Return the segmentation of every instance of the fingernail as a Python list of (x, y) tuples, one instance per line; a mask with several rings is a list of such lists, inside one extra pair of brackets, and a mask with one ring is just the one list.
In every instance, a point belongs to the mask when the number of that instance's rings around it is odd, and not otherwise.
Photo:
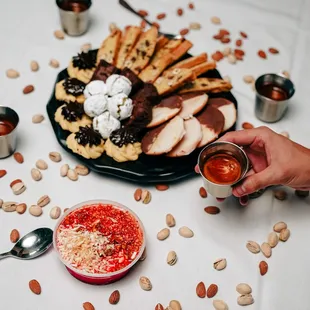
[(226, 198), (216, 198), (218, 202), (223, 202), (225, 199)]
[(247, 206), (249, 202), (249, 196), (247, 195), (243, 196), (242, 195), (239, 199), (239, 203), (243, 206)]
[(240, 197), (244, 195), (245, 191), (244, 187), (242, 185), (234, 188), (234, 192), (237, 197)]

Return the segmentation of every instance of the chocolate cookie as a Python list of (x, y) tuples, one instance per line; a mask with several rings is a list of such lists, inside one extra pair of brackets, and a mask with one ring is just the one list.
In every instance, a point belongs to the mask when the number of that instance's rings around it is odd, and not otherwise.
[(119, 71), (120, 70), (113, 65), (109, 63), (104, 60), (100, 60), (100, 61), (91, 79), (91, 81), (96, 80), (101, 80), (105, 82), (109, 76), (113, 74), (117, 74)]

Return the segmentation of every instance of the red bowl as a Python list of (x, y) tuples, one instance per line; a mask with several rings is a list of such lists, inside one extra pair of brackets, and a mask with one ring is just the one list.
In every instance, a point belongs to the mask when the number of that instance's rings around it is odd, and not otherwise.
[[(113, 201), (105, 200), (90, 200), (78, 204), (67, 210), (59, 219), (56, 225), (53, 236), (53, 244), (56, 251), (60, 260), (65, 266), (70, 274), (80, 281), (90, 284), (108, 284), (119, 280), (125, 276), (134, 266), (139, 260), (142, 254), (145, 249), (145, 232), (144, 227), (141, 221), (138, 217), (133, 211), (119, 203)], [(64, 261), (59, 252), (56, 241), (57, 237), (57, 232), (60, 225), (67, 215), (76, 209), (80, 209), (84, 207), (93, 204), (105, 204), (111, 205), (122, 210), (127, 211), (134, 217), (139, 224), (142, 234), (143, 238), (141, 247), (135, 259), (128, 265), (122, 269), (114, 272), (102, 274), (92, 274), (78, 269), (72, 266), (68, 262)]]

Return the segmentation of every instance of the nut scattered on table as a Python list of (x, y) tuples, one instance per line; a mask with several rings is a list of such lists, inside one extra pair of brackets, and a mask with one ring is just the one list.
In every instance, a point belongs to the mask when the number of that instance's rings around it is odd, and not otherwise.
[(30, 67), (31, 71), (35, 72), (39, 70), (39, 66), (38, 62), (33, 60), (32, 62), (31, 60)]
[(40, 159), (36, 161), (36, 167), (41, 170), (46, 170), (48, 168), (48, 164), (42, 159)]
[(276, 232), (280, 233), (282, 230), (287, 228), (287, 224), (286, 223), (281, 221), (281, 222), (276, 223), (273, 227), (273, 230)]
[(169, 307), (173, 310), (182, 310), (182, 308), (180, 302), (176, 300), (171, 300), (169, 303)]
[(42, 175), (40, 171), (41, 170), (35, 169), (37, 168), (32, 168), (31, 171), (31, 175), (33, 179), (33, 180), (38, 181), (42, 179)]
[(86, 310), (95, 310), (95, 307), (91, 304), (93, 303), (88, 302), (84, 302), (83, 305), (83, 309)]
[(236, 55), (231, 54), (227, 56), (227, 59), (230, 64), (236, 64), (237, 60), (235, 56)]
[(228, 310), (228, 305), (222, 300), (213, 300), (213, 307), (217, 310)]
[(32, 119), (32, 123), (37, 124), (41, 123), (44, 119), (44, 116), (41, 114), (36, 114), (34, 115), (33, 115)]
[(38, 199), (37, 204), (38, 206), (43, 207), (50, 203), (50, 197), (48, 195), (44, 195)]
[(116, 291), (112, 292), (109, 298), (109, 303), (113, 305), (119, 304), (118, 303), (120, 299), (120, 292), (118, 290), (114, 290)]
[(207, 294), (205, 284), (203, 282), (199, 282), (196, 287), (196, 293), (199, 298), (205, 298), (206, 296), (206, 292)]
[(206, 294), (208, 298), (212, 298), (217, 294), (218, 290), (218, 286), (216, 284), (211, 284), (208, 288), (207, 290), (207, 294)]
[(201, 24), (197, 22), (191, 22), (189, 26), (190, 30), (200, 30), (201, 28)]
[(257, 54), (258, 54), (259, 57), (263, 59), (267, 59), (267, 56), (265, 51), (261, 50), (259, 50)]
[(41, 293), (41, 286), (39, 282), (37, 280), (33, 279), (34, 280), (29, 281), (29, 287), (32, 292), (37, 295), (40, 295)]
[(150, 203), (151, 199), (151, 195), (150, 191), (149, 191), (145, 189), (143, 189), (141, 195), (142, 202), (143, 204), (147, 204)]
[(192, 238), (194, 236), (194, 232), (189, 228), (185, 226), (184, 226), (180, 228), (179, 231), (180, 236), (181, 236), (185, 238)]
[(205, 188), (204, 187), (200, 187), (199, 192), (199, 193), (202, 198), (206, 198), (207, 196), (207, 192)]
[(13, 69), (8, 69), (6, 72), (6, 76), (9, 78), (14, 79), (19, 77), (20, 75), (18, 71)]
[(227, 260), (224, 258), (219, 258), (221, 259), (217, 259), (213, 264), (214, 269), (218, 270), (219, 271), (225, 269), (227, 265)]
[(212, 23), (217, 25), (221, 24), (221, 19), (219, 17), (213, 16), (212, 18), (211, 16), (211, 21)]
[(171, 214), (167, 214), (166, 217), (166, 223), (168, 227), (173, 227), (177, 224), (176, 223), (174, 216)]
[(50, 66), (54, 68), (59, 68), (60, 65), (58, 60), (54, 59), (51, 59), (49, 63)]
[(189, 29), (188, 28), (184, 28), (180, 30), (179, 33), (180, 35), (184, 36), (188, 34), (189, 33)]
[(216, 214), (220, 213), (220, 209), (218, 207), (214, 206), (208, 206), (204, 208), (204, 211), (209, 214), (213, 215), (217, 215)]
[(289, 239), (290, 235), (290, 230), (286, 228), (282, 230), (281, 231), (279, 236), (279, 240), (283, 241), (284, 242), (285, 242)]
[(183, 9), (182, 8), (178, 8), (177, 10), (177, 14), (178, 16), (182, 16), (183, 14)]
[(15, 243), (19, 240), (20, 236), (19, 231), (17, 229), (13, 229), (10, 234), (10, 241), (13, 243)]
[(243, 295), (250, 294), (252, 293), (252, 289), (249, 284), (243, 283), (241, 283), (236, 286), (236, 290), (239, 294)]
[(27, 205), (25, 203), (21, 203), (17, 205), (16, 208), (16, 212), (20, 214), (26, 213), (25, 212), (27, 208)]
[(169, 189), (169, 186), (165, 184), (158, 184), (155, 186), (158, 191), (165, 191)]
[(146, 291), (150, 291), (152, 289), (152, 285), (150, 280), (147, 277), (143, 276), (141, 278), (140, 276), (139, 283), (141, 288)]
[(91, 43), (84, 43), (81, 47), (81, 49), (80, 47), (81, 52), (87, 53), (88, 51), (92, 49), (92, 47)]
[(254, 127), (251, 123), (247, 122), (245, 122), (242, 124), (242, 128), (246, 130), (249, 129), (253, 129)]
[(177, 255), (175, 251), (170, 251), (167, 256), (167, 261), (168, 265), (172, 266), (176, 264), (177, 260)]
[(29, 209), (29, 213), (34, 216), (38, 217), (42, 215), (43, 211), (41, 207), (36, 205), (32, 205)]
[(268, 245), (270, 244), (265, 242), (263, 243), (262, 244), (260, 248), (261, 248), (261, 251), (266, 258), (270, 258), (272, 254), (272, 250), (270, 245)]
[(61, 30), (55, 30), (54, 33), (54, 35), (57, 39), (62, 40), (65, 38), (65, 35), (63, 31)]
[(60, 162), (62, 159), (61, 154), (58, 152), (50, 152), (49, 155), (50, 160), (52, 160), (54, 162)]
[(60, 175), (63, 177), (67, 176), (68, 171), (69, 169), (69, 165), (67, 164), (65, 164), (61, 166), (60, 171)]
[(255, 81), (255, 80), (254, 76), (250, 75), (246, 75), (244, 76), (243, 77), (243, 81), (248, 84), (250, 84)]
[(271, 47), (268, 49), (269, 53), (274, 54), (278, 54), (279, 52), (279, 50), (275, 48)]
[(26, 187), (24, 183), (21, 179), (17, 179), (13, 181), (10, 184), (10, 186), (12, 190), (15, 195), (19, 195), (23, 193), (26, 189)]
[(10, 201), (6, 201), (4, 202), (3, 202), (2, 206), (2, 210), (6, 212), (12, 212), (16, 211), (17, 205), (19, 203)]
[(168, 238), (170, 234), (170, 230), (167, 228), (165, 228), (161, 230), (157, 233), (157, 239), (161, 241), (162, 241)]
[(7, 171), (3, 169), (1, 170), (0, 171), (0, 178), (4, 177), (7, 173)]
[(254, 241), (248, 241), (246, 244), (247, 249), (251, 252), (255, 254), (259, 253), (260, 251), (260, 247), (258, 243)]
[(282, 74), (289, 79), (290, 79), (290, 73), (288, 71), (284, 70), (283, 72), (282, 70)]
[(268, 239), (268, 244), (269, 244), (271, 248), (273, 248), (278, 244), (279, 238), (276, 232), (271, 232), (270, 234), (269, 232)]
[(245, 306), (250, 305), (254, 303), (254, 299), (252, 295), (250, 294), (242, 294), (244, 295), (240, 295), (237, 300), (238, 305), (243, 306)]
[(282, 201), (287, 199), (287, 192), (284, 190), (280, 190), (281, 189), (277, 190), (273, 190), (275, 191), (273, 193), (275, 198)]
[(188, 8), (192, 10), (195, 9), (194, 3), (192, 2), (191, 1), (188, 5)]
[(260, 275), (261, 274), (263, 276), (267, 273), (268, 269), (268, 265), (267, 262), (263, 261), (262, 260), (259, 264)]
[(155, 307), (155, 310), (165, 310), (162, 304), (158, 303)]
[(78, 175), (76, 171), (72, 169), (69, 169), (67, 173), (67, 177), (72, 181), (77, 181), (78, 179)]
[(134, 198), (136, 201), (140, 201), (142, 196), (142, 190), (141, 188), (137, 188), (134, 193)]
[(61, 208), (57, 206), (53, 207), (50, 211), (50, 217), (53, 219), (58, 219), (60, 217), (61, 213)]
[(230, 47), (225, 47), (222, 52), (225, 57), (229, 56), (230, 55), (232, 51)]
[(77, 172), (78, 175), (84, 176), (88, 175), (90, 171), (89, 171), (88, 167), (87, 167), (83, 165), (78, 164), (78, 166), (77, 164), (74, 170)]
[(165, 18), (166, 17), (166, 13), (161, 13), (159, 14), (155, 17), (159, 20), (161, 20)]
[(21, 164), (24, 162), (24, 158), (22, 154), (19, 152), (15, 152), (13, 156), (14, 156), (14, 158), (16, 161), (17, 162)]
[(25, 86), (23, 90), (23, 94), (28, 94), (33, 92), (35, 88), (34, 87), (33, 85), (28, 85), (26, 86)]

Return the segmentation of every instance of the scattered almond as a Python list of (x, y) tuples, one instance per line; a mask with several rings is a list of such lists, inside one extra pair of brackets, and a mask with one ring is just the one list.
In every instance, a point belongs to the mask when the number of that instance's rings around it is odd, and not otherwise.
[(200, 187), (199, 192), (199, 193), (202, 198), (206, 198), (207, 196), (207, 192), (205, 188), (204, 187)]
[(177, 14), (178, 16), (182, 16), (183, 14), (183, 9), (182, 8), (178, 8), (177, 10)]
[(113, 305), (115, 305), (119, 302), (120, 298), (120, 294), (118, 290), (116, 290), (113, 292), (112, 293), (109, 298), (109, 303)]
[(47, 195), (43, 195), (45, 196), (40, 197), (37, 202), (37, 205), (41, 207), (43, 207), (50, 203), (50, 197)]
[(39, 70), (39, 65), (37, 61), (31, 61), (30, 65), (31, 71), (35, 72)]
[(7, 173), (7, 171), (3, 169), (1, 170), (0, 171), (0, 178), (4, 177)]
[(142, 196), (142, 190), (141, 188), (137, 188), (134, 193), (134, 198), (136, 201), (140, 201)]
[(283, 222), (279, 222), (277, 223), (273, 226), (273, 230), (276, 232), (280, 233), (282, 230), (287, 228), (287, 224)]
[(227, 44), (231, 42), (231, 39), (228, 37), (223, 37), (222, 39), (221, 37), (221, 41), (223, 44)]
[(158, 184), (157, 186), (156, 184), (156, 189), (159, 191), (165, 191), (169, 189), (169, 186), (164, 184)]
[(58, 40), (63, 40), (65, 37), (65, 35), (63, 31), (61, 30), (55, 30), (54, 33), (55, 38), (60, 39)]
[(272, 254), (272, 250), (270, 245), (268, 243), (264, 242), (264, 244), (263, 242), (260, 248), (261, 248), (261, 251), (266, 258), (270, 258)]
[(279, 236), (279, 240), (283, 241), (284, 242), (285, 242), (289, 239), (290, 235), (290, 230), (286, 228), (282, 230), (281, 231)]
[(32, 168), (31, 171), (31, 175), (33, 179), (33, 180), (38, 181), (42, 179), (42, 175), (40, 171), (41, 170), (35, 169), (37, 168)]
[(50, 66), (54, 68), (59, 68), (60, 65), (58, 60), (54, 59), (51, 59), (49, 63)]
[(164, 19), (166, 17), (166, 13), (161, 13), (157, 15), (157, 19), (160, 20)]
[(207, 292), (206, 294), (208, 298), (212, 298), (217, 294), (218, 290), (218, 286), (216, 284), (212, 284), (208, 287)]
[(86, 302), (82, 304), (84, 305), (83, 306), (84, 310), (95, 310), (95, 308), (90, 302)]
[(219, 30), (219, 34), (225, 36), (231, 35), (230, 34), (230, 33), (227, 29), (223, 29), (223, 28)]
[(160, 25), (156, 22), (153, 22), (152, 25), (158, 29), (160, 29)]
[(215, 309), (216, 310), (228, 310), (228, 305), (222, 300), (213, 300), (213, 306)]
[(48, 167), (47, 163), (42, 159), (38, 159), (40, 160), (37, 160), (36, 165), (37, 168), (41, 170), (46, 170)]
[(67, 173), (67, 177), (72, 181), (77, 181), (78, 179), (78, 175), (76, 171), (72, 169), (69, 169)]
[(279, 52), (279, 50), (275, 48), (269, 48), (268, 51), (272, 54), (278, 54)]
[(41, 293), (41, 286), (39, 282), (37, 280), (33, 279), (34, 280), (29, 281), (29, 287), (32, 292), (37, 295), (40, 295)]
[(157, 233), (157, 239), (162, 241), (163, 240), (167, 239), (168, 238), (170, 234), (170, 230), (167, 228), (165, 228), (163, 229)]
[(236, 46), (240, 47), (241, 45), (242, 47), (242, 40), (241, 39), (237, 39), (236, 42)]
[(305, 198), (309, 196), (309, 191), (297, 190), (295, 190), (295, 195), (299, 197), (300, 198)]
[(245, 129), (253, 129), (254, 127), (251, 123), (245, 122), (242, 124), (242, 128)]
[(36, 124), (40, 123), (44, 120), (44, 116), (41, 114), (35, 114), (32, 118), (32, 123)]
[(183, 28), (185, 29), (182, 29), (179, 31), (180, 35), (184, 36), (185, 35), (189, 33), (189, 29), (187, 28)]
[(85, 43), (81, 46), (80, 51), (81, 49), (81, 52), (87, 53), (90, 49), (91, 51), (92, 46), (91, 43)]
[(205, 207), (204, 210), (206, 213), (210, 214), (215, 215), (219, 213), (220, 213), (220, 209), (218, 207), (214, 206), (207, 206), (209, 207)]
[(145, 17), (149, 15), (147, 11), (145, 10), (139, 10), (138, 13), (140, 16)]
[(171, 300), (169, 303), (169, 307), (173, 310), (182, 310), (182, 308), (180, 302), (176, 300)]
[(27, 208), (27, 205), (25, 203), (21, 203), (17, 205), (16, 208), (16, 212), (20, 214), (26, 213), (25, 212)]
[(260, 247), (258, 243), (254, 241), (248, 241), (246, 245), (247, 249), (251, 252), (255, 254), (259, 253), (260, 251)]
[(24, 162), (24, 158), (22, 154), (19, 152), (15, 152), (13, 156), (15, 157), (13, 158), (17, 161), (16, 162), (20, 163), (20, 164)]
[(216, 25), (221, 24), (221, 19), (219, 17), (214, 16), (212, 17), (211, 18), (211, 22), (214, 24), (218, 24)]
[(34, 86), (32, 85), (29, 85), (25, 86), (23, 90), (23, 94), (28, 94), (34, 91)]
[(275, 198), (282, 201), (287, 199), (287, 192), (284, 190), (282, 190), (278, 189), (280, 190), (275, 190), (273, 193)]
[(200, 30), (201, 28), (201, 24), (197, 22), (191, 22), (189, 26), (190, 30)]
[(196, 288), (196, 292), (197, 296), (201, 298), (205, 298), (207, 293), (206, 290), (205, 284), (203, 282), (199, 282)]
[(222, 259), (217, 259), (213, 264), (214, 269), (215, 269), (219, 271), (225, 269), (227, 265), (227, 260), (224, 258), (220, 258)]
[(255, 81), (255, 80), (254, 76), (250, 75), (246, 75), (244, 76), (243, 77), (243, 81), (248, 84), (249, 84)]
[(149, 191), (145, 189), (143, 189), (141, 195), (142, 202), (143, 204), (147, 204), (150, 203), (151, 199), (151, 195), (150, 191)]
[(32, 205), (29, 209), (29, 213), (34, 216), (38, 217), (42, 215), (43, 211), (41, 207), (36, 205)]
[(152, 289), (152, 285), (149, 279), (148, 278), (143, 276), (144, 277), (140, 277), (139, 282), (141, 288), (146, 291), (150, 291)]
[(13, 243), (15, 243), (19, 240), (20, 236), (19, 231), (15, 229), (13, 229), (10, 234), (10, 241)]
[(240, 49), (236, 49), (235, 48), (234, 53), (236, 57), (239, 56), (244, 56), (245, 54), (246, 53), (242, 50)]
[(268, 269), (268, 265), (267, 262), (263, 261), (262, 260), (259, 264), (260, 275), (261, 274), (263, 276), (267, 273)]
[(9, 78), (13, 78), (11, 79), (15, 78), (14, 79), (19, 77), (20, 76), (19, 72), (13, 69), (9, 69), (6, 71), (6, 76)]
[(176, 223), (175, 219), (172, 214), (167, 214), (166, 217), (166, 223), (168, 227), (174, 227)]
[(65, 164), (61, 166), (60, 171), (60, 175), (63, 177), (67, 176), (68, 171), (69, 169), (69, 165), (67, 164)]
[(267, 57), (266, 53), (262, 50), (259, 50), (258, 53), (257, 53), (260, 58), (264, 59), (268, 58)]
[(211, 55), (212, 59), (215, 61), (219, 61), (223, 59), (224, 55), (221, 53), (223, 52), (217, 51)]
[(161, 306), (163, 305), (159, 303), (155, 306), (155, 310), (165, 310), (163, 306)]
[(239, 294), (243, 295), (247, 294), (251, 294), (252, 293), (252, 289), (248, 284), (244, 283), (241, 283), (236, 286), (236, 290)]
[(145, 20), (141, 20), (140, 25), (140, 26), (143, 30), (145, 28), (147, 24)]
[(191, 1), (188, 5), (189, 10), (190, 9), (194, 9), (195, 7), (194, 8), (194, 3), (192, 2)]
[(52, 160), (54, 162), (60, 162), (62, 159), (61, 154), (57, 152), (50, 152), (49, 155), (50, 160)]
[(271, 232), (270, 234), (269, 232), (268, 239), (268, 244), (269, 244), (271, 248), (273, 248), (278, 244), (279, 238), (276, 232)]
[(232, 54), (231, 54), (227, 56), (227, 59), (230, 64), (236, 64), (237, 60), (236, 56)]
[(194, 236), (194, 232), (192, 230), (185, 226), (184, 226), (180, 228), (179, 231), (180, 236), (184, 237), (185, 238), (192, 238)]
[(240, 35), (244, 38), (246, 38), (244, 39), (248, 38), (248, 36), (245, 32), (241, 31), (240, 30)]

